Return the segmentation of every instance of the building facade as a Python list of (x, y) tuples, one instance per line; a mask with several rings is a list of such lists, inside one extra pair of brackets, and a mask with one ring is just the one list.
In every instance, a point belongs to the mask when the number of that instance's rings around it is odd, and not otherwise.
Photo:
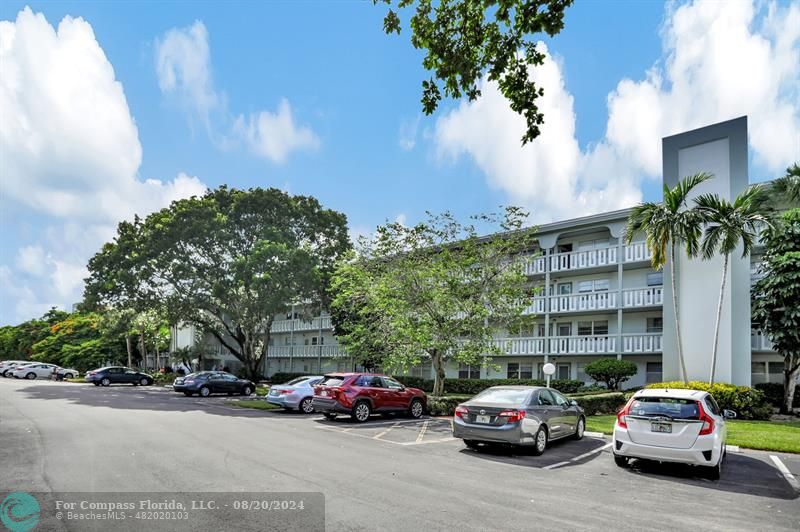
[[(555, 378), (591, 381), (584, 371), (588, 362), (609, 357), (635, 362), (638, 372), (625, 386), (680, 379), (668, 266), (662, 271), (653, 270), (643, 234), (626, 244), (623, 237), (630, 209), (550, 223), (538, 227), (538, 249), (525, 260), (524, 267), (531, 283), (541, 288), (526, 311), (536, 316), (533, 329), (514, 333), (500, 331), (495, 340), (505, 354), (493, 357), (490, 363), (472, 366), (453, 364), (446, 369), (448, 378), (542, 378), (542, 365), (551, 361), (556, 367)], [(744, 385), (766, 382), (782, 382), (783, 363), (764, 336), (750, 325), (750, 286), (758, 274), (758, 253), (749, 258), (732, 260), (722, 319), (716, 380)], [(698, 193), (712, 192), (730, 200), (747, 186), (747, 122), (745, 117), (663, 139), (664, 182), (673, 187), (679, 178), (701, 171), (712, 172), (716, 177), (698, 188)], [(298, 305), (273, 323), (264, 376), (280, 372), (318, 373), (358, 369), (353, 359), (338, 345), (329, 316), (324, 312), (308, 319), (308, 309)], [(690, 380), (708, 380), (713, 334), (722, 268), (720, 260), (688, 259), (681, 249), (676, 272), (684, 350)], [(213, 365), (235, 367), (239, 364), (215, 342), (205, 339)], [(433, 378), (432, 366), (424, 364), (410, 370), (412, 375)]]

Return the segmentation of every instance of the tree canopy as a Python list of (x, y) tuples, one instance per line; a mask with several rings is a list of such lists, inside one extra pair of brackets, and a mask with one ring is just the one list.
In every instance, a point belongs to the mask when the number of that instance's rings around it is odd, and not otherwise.
[[(422, 83), (422, 110), (429, 115), (435, 112), (443, 95), (456, 99), (465, 95), (472, 102), (482, 95), (477, 83), (485, 76), (487, 80), (496, 82), (500, 91), (509, 102), (511, 108), (526, 119), (526, 131), (522, 139), (523, 145), (539, 136), (544, 117), (537, 104), (544, 91), (532, 78), (532, 69), (543, 63), (545, 56), (538, 41), (545, 34), (552, 37), (564, 28), (563, 16), (571, 0), (381, 0), (387, 4), (402, 9), (414, 6), (414, 13), (410, 18), (411, 42), (415, 48), (424, 50), (423, 67), (433, 75)], [(399, 13), (390, 7), (384, 19), (384, 32), (400, 34), (402, 25)]]
[(328, 287), (335, 263), (350, 247), (345, 214), (324, 208), (312, 197), (290, 195), (277, 189), (230, 189), (224, 186), (197, 197), (180, 200), (146, 218), (120, 224), (115, 239), (90, 260), (86, 292), (87, 298), (97, 305), (158, 309), (172, 323), (191, 324), (211, 334), (256, 377), (266, 355), (272, 322), (294, 302), (309, 300), (327, 302)]
[(363, 240), (359, 246), (359, 254), (340, 262), (333, 283), (335, 293), (332, 306), (335, 312), (344, 311), (350, 312), (347, 329), (337, 332), (340, 342), (356, 357), (378, 355), (383, 368), (405, 369), (429, 358), (435, 371), (434, 394), (442, 394), (447, 362), (481, 364), (492, 356), (504, 353), (505, 347), (494, 340), (494, 333), (499, 329), (516, 330), (531, 325), (533, 317), (524, 313), (535, 290), (528, 284), (521, 260), (512, 260), (534, 248), (535, 237), (533, 229), (521, 229), (527, 213), (509, 207), (503, 215), (478, 216), (477, 221), (503, 232), (488, 238), (480, 237), (474, 225), (459, 223), (449, 212), (438, 216), (430, 215), (428, 220), (411, 227), (392, 222), (379, 228), (373, 238)]

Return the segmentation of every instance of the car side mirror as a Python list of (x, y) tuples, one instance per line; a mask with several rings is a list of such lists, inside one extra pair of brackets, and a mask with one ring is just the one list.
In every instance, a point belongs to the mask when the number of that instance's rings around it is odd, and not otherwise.
[(571, 400), (569, 404), (571, 405), (569, 406), (578, 406), (578, 405), (577, 401), (573, 400)]
[(723, 410), (723, 417), (727, 419), (733, 419), (737, 418), (737, 414), (735, 411), (729, 410), (725, 409), (727, 410)]

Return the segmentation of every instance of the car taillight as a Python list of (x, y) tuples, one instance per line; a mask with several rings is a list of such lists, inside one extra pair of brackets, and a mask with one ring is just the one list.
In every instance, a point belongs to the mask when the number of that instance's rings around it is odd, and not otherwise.
[(525, 416), (525, 410), (506, 410), (499, 413), (498, 416), (505, 418), (507, 423), (511, 423), (516, 422), (522, 420)]
[(698, 401), (699, 419), (704, 423), (698, 435), (707, 435), (712, 433), (714, 429), (714, 421), (704, 410), (701, 403)]
[(455, 412), (455, 416), (463, 419), (466, 415), (468, 415), (469, 411), (467, 408), (460, 405), (456, 407)]
[(625, 418), (630, 412), (630, 407), (633, 401), (632, 397), (626, 404), (623, 409), (618, 412), (617, 417), (617, 423), (619, 427), (627, 429), (627, 424)]
[(290, 394), (294, 391), (293, 390), (289, 390), (285, 389), (283, 390), (279, 390), (279, 393), (282, 394)]

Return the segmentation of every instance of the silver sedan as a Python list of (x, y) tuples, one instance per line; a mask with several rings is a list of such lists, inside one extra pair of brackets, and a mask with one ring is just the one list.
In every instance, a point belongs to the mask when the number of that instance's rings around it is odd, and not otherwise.
[(287, 410), (292, 410), (296, 409), (305, 414), (310, 414), (314, 412), (312, 401), (314, 394), (314, 386), (322, 380), (323, 376), (306, 376), (296, 378), (283, 385), (274, 385), (270, 387), (267, 397), (268, 402), (282, 407)]
[(565, 397), (559, 392), (550, 388), (527, 386), (495, 386), (487, 389), (456, 408), (453, 423), (453, 437), (463, 439), (468, 448), (476, 448), (482, 443), (499, 443), (531, 447), (533, 454), (542, 455), (549, 441), (570, 437), (581, 440), (585, 429), (585, 417), (583, 409), (575, 402)]

